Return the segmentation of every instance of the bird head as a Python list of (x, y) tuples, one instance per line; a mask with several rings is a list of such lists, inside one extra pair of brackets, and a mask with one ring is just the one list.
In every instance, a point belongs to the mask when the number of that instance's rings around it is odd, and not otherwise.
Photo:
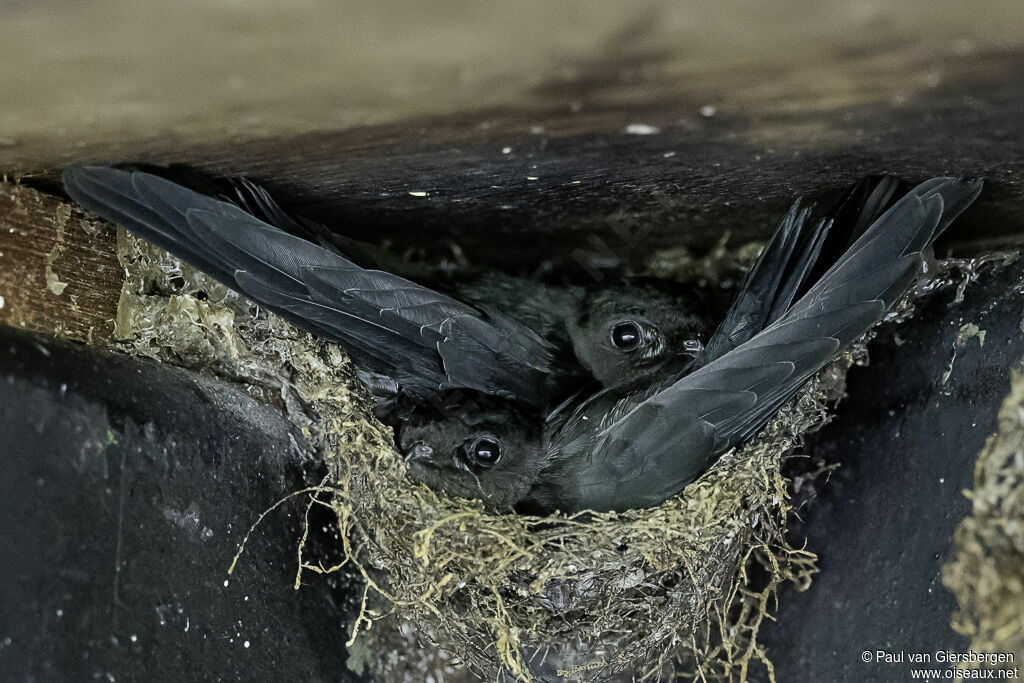
[(679, 371), (700, 351), (713, 330), (707, 315), (705, 303), (695, 289), (678, 284), (640, 279), (632, 279), (615, 286), (594, 290), (584, 298), (580, 317), (568, 326), (577, 359), (604, 387), (617, 387), (649, 380)]
[(528, 493), (543, 465), (543, 449), (540, 420), (523, 414), (510, 403), (494, 398), (461, 398), (447, 401), (443, 404), (418, 408), (395, 429), (398, 445), (408, 465), (410, 478), (454, 496), (480, 499), (494, 509), (509, 509)]

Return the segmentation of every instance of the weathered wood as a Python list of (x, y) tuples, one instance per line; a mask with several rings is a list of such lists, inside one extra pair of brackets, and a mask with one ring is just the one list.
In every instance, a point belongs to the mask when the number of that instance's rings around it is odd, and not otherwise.
[[(411, 8), (383, 19), (374, 42), (354, 27), (374, 11), (290, 8), (287, 22), (259, 3), (245, 10), (246, 38), (229, 28), (241, 10), (217, 9), (225, 18), (182, 26), (160, 12), (127, 21), (119, 12), (89, 24), (86, 36), (64, 33), (70, 20), (39, 13), (35, 23), (0, 25), (0, 37), (15, 41), (46, 35), (55, 55), (40, 71), (17, 67), (32, 51), (16, 50), (0, 84), (18, 96), (0, 105), (0, 171), (59, 196), (59, 170), (68, 163), (91, 160), (186, 162), (217, 174), (246, 174), (264, 183), (287, 207), (353, 237), (431, 252), (456, 242), (473, 264), (585, 281), (642, 266), (656, 251), (681, 245), (704, 249), (729, 232), (734, 243), (765, 237), (794, 196), (821, 197), (866, 173), (891, 172), (915, 180), (942, 173), (983, 175), (987, 190), (939, 244), (960, 251), (1021, 243), (1024, 232), (1024, 90), (1020, 86), (1024, 57), (1019, 6), (1006, 2), (991, 11), (1000, 28), (965, 29), (966, 13), (948, 6), (923, 12), (906, 8), (774, 8), (757, 27), (772, 26), (772, 37), (754, 35), (748, 11), (737, 17), (665, 5), (640, 16), (617, 5), (578, 5), (576, 12), (539, 6), (460, 12), (457, 25)], [(253, 97), (255, 85), (231, 85), (236, 73), (261, 78), (261, 45), (308, 35), (342, 49), (327, 62), (291, 61)], [(64, 324), (76, 335), (102, 334), (98, 313), (81, 324), (25, 311), (26, 304), (47, 305), (45, 283), (12, 274), (26, 293), (10, 295), (1, 319), (50, 331)], [(453, 42), (429, 41), (394, 56), (382, 44), (412, 26), (449, 35)], [(133, 70), (83, 68), (81, 63), (117, 64), (142, 33), (165, 41), (156, 52), (130, 52)], [(35, 247), (35, 260), (15, 267), (36, 275), (57, 238), (55, 233)], [(180, 47), (201, 34), (212, 51), (201, 59)], [(521, 42), (502, 60), (491, 55), (513, 31)], [(582, 20), (578, 46), (553, 49)], [(73, 81), (76, 100), (55, 102), (63, 84)], [(473, 51), (459, 41), (491, 35)], [(164, 63), (170, 45), (186, 62)], [(415, 95), (396, 95), (409, 84), (418, 73)], [(337, 40), (317, 27), (336, 24)], [(27, 115), (36, 101), (40, 116)]]
[(91, 344), (104, 345), (110, 342), (123, 275), (116, 256), (116, 230), (108, 224), (92, 220), (67, 203), (27, 187), (4, 181), (0, 186), (0, 324)]
[[(633, 34), (625, 30), (588, 59), (563, 63), (549, 55), (536, 76), (518, 61), (507, 64), (508, 92), (499, 98), (481, 82), (428, 92), (398, 108), (389, 98), (402, 69), (381, 74), (369, 97), (374, 104), (366, 117), (330, 119), (319, 97), (338, 98), (340, 117), (353, 93), (342, 91), (349, 82), (365, 80), (354, 66), (327, 79), (320, 64), (292, 64), (295, 83), (275, 81), (276, 100), (265, 105), (219, 90), (186, 120), (154, 82), (138, 82), (140, 104), (126, 113), (91, 90), (109, 88), (113, 76), (86, 74), (94, 80), (76, 84), (92, 107), (77, 114), (95, 124), (71, 126), (64, 136), (26, 132), (0, 145), (0, 171), (19, 174), (54, 192), (62, 165), (85, 160), (185, 161), (217, 174), (247, 174), (263, 182), (289, 207), (355, 237), (430, 250), (445, 240), (457, 241), (473, 262), (523, 272), (547, 265), (562, 274), (593, 260), (638, 268), (653, 251), (682, 244), (708, 248), (728, 230), (738, 242), (766, 236), (791, 198), (840, 188), (866, 173), (893, 172), (914, 180), (942, 173), (982, 174), (989, 182), (984, 196), (944, 238), (944, 246), (976, 248), (1017, 241), (1024, 232), (1024, 141), (1020, 123), (1024, 118), (1024, 52), (1012, 20), (1021, 10), (1003, 6), (1007, 38), (960, 39), (947, 13), (880, 9), (877, 23), (865, 23), (841, 6), (827, 10), (827, 28), (803, 23), (811, 18), (791, 9), (776, 30), (787, 41), (743, 45), (744, 59), (696, 62), (690, 46), (704, 37), (692, 26), (677, 39), (671, 24), (645, 19)], [(268, 109), (284, 112), (271, 123), (248, 125), (246, 116), (258, 117)], [(98, 41), (85, 52), (103, 59), (114, 44)], [(312, 93), (298, 86), (307, 78), (319, 79), (325, 90)], [(886, 28), (887, 15), (904, 16), (899, 33)], [(398, 64), (416, 71), (419, 55), (409, 52)], [(538, 24), (538, 43), (559, 26)], [(224, 43), (233, 41), (214, 26), (202, 27)], [(452, 64), (473, 71), (467, 57), (455, 54)], [(253, 27), (255, 38), (271, 28), (270, 22)]]
[[(488, 112), (449, 119), (431, 119), (364, 129), (296, 134), (273, 139), (180, 145), (164, 140), (112, 152), (76, 154), (77, 158), (140, 159), (159, 162), (187, 161), (216, 174), (247, 174), (265, 183), (287, 206), (353, 237), (430, 250), (445, 240), (457, 241), (473, 262), (529, 272), (545, 261), (562, 270), (599, 255), (614, 263), (637, 267), (654, 251), (683, 244), (706, 249), (728, 231), (739, 241), (764, 238), (794, 196), (821, 197), (867, 173), (892, 172), (914, 180), (945, 173), (982, 175), (988, 180), (986, 193), (945, 238), (945, 245), (982, 246), (1014, 242), (1024, 230), (1024, 202), (1019, 183), (1024, 170), (1024, 140), (1018, 123), (1024, 119), (1024, 92), (1009, 80), (992, 85), (962, 84), (897, 107), (883, 103), (774, 116), (767, 125), (762, 117), (721, 117), (665, 126), (658, 135), (634, 135), (623, 132), (631, 119), (654, 120), (691, 107), (677, 101), (590, 113), (564, 133), (555, 119), (545, 119), (545, 135), (530, 134), (526, 122), (536, 120), (531, 112)], [(50, 189), (56, 189), (56, 168), (33, 176)], [(1024, 73), (1024, 53), (1010, 61)]]

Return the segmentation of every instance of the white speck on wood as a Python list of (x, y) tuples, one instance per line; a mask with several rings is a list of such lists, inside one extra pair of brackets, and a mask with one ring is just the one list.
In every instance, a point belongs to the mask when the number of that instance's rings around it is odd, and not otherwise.
[(637, 135), (651, 135), (660, 133), (660, 129), (657, 127), (649, 124), (639, 123), (633, 123), (626, 126), (626, 133)]

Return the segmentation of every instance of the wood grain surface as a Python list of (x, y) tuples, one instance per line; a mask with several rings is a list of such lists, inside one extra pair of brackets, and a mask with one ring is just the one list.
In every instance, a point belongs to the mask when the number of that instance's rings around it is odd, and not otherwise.
[(108, 224), (92, 220), (66, 202), (26, 187), (5, 181), (0, 186), (0, 324), (96, 345), (109, 345), (123, 276), (116, 255), (116, 230)]

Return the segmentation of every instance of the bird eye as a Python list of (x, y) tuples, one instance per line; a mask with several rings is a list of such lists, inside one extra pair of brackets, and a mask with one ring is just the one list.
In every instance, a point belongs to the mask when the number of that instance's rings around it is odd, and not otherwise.
[(495, 437), (487, 436), (478, 438), (474, 441), (470, 449), (470, 453), (474, 461), (478, 466), (488, 468), (497, 464), (501, 456), (500, 444)]
[(641, 340), (641, 333), (637, 323), (630, 321), (617, 323), (612, 330), (611, 335), (611, 339), (612, 343), (617, 349), (625, 351), (631, 351), (640, 346)]

